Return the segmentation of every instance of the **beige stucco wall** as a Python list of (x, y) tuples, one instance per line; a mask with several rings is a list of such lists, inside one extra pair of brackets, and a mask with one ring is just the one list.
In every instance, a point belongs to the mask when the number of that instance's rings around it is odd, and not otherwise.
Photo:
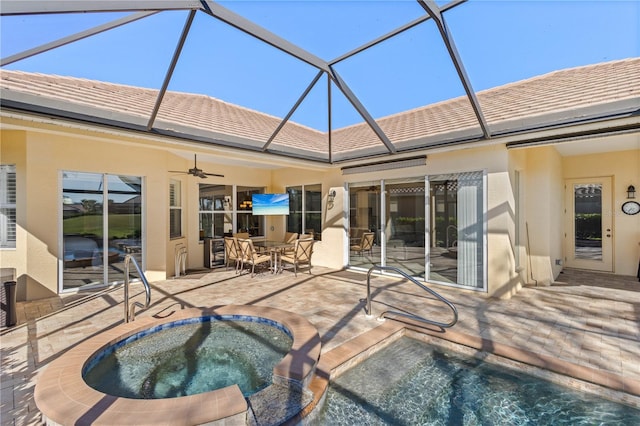
[[(17, 164), (17, 248), (0, 250), (0, 268), (15, 268), (19, 283), (18, 296), (20, 300), (48, 297), (57, 294), (60, 242), (60, 178), (63, 170), (132, 175), (144, 177), (144, 204), (145, 266), (147, 277), (152, 281), (174, 277), (174, 258), (176, 246), (182, 244), (188, 248), (188, 268), (203, 267), (203, 246), (199, 239), (198, 206), (198, 184), (202, 182), (246, 186), (264, 186), (267, 192), (283, 192), (287, 186), (322, 184), (323, 220), (322, 240), (315, 245), (314, 264), (339, 269), (347, 265), (348, 255), (346, 196), (345, 188), (350, 183), (482, 170), (486, 175), (487, 190), (485, 194), (487, 243), (486, 254), (488, 296), (511, 297), (524, 283), (550, 285), (563, 268), (555, 261), (563, 259), (564, 211), (564, 179), (611, 175), (614, 183), (615, 241), (615, 274), (635, 275), (640, 251), (640, 217), (620, 214), (620, 206), (626, 198), (626, 187), (633, 183), (640, 191), (640, 140), (637, 136), (639, 150), (601, 154), (562, 157), (554, 146), (509, 150), (500, 145), (461, 149), (451, 152), (430, 151), (425, 166), (357, 174), (343, 175), (339, 166), (329, 167), (299, 163), (273, 164), (267, 159), (263, 168), (236, 164), (253, 155), (256, 162), (258, 154), (219, 152), (207, 149), (207, 156), (218, 161), (199, 160), (197, 165), (206, 170), (224, 174), (225, 178), (210, 178), (204, 181), (191, 176), (170, 173), (166, 170), (186, 170), (192, 166), (192, 153), (203, 149), (192, 144), (156, 139), (134, 139), (133, 135), (62, 127), (49, 124), (25, 123), (18, 120), (4, 120), (14, 127), (24, 126), (28, 131), (3, 129), (0, 134), (0, 154), (2, 162)], [(169, 239), (168, 199), (170, 178), (182, 181), (183, 208), (183, 238)], [(286, 218), (275, 216), (266, 218), (267, 239), (281, 239), (285, 232)], [(326, 201), (330, 190), (337, 191), (333, 205)]]
[(503, 146), (488, 146), (472, 149), (464, 149), (452, 152), (429, 153), (425, 166), (350, 175), (344, 177), (347, 182), (378, 181), (376, 180), (476, 171), (486, 172), (487, 190), (485, 195), (487, 218), (486, 228), (487, 234), (486, 262), (487, 268), (487, 296), (498, 297), (510, 297), (523, 282), (516, 267), (514, 249), (512, 244), (514, 199), (511, 178), (508, 172), (508, 152)]
[(436, 155), (430, 155), (428, 163), (429, 174), (482, 170), (486, 172), (487, 185), (486, 200), (486, 227), (487, 237), (486, 254), (487, 276), (487, 296), (494, 297), (508, 297), (514, 293), (521, 284), (521, 279), (517, 269), (513, 244), (514, 196), (511, 179), (508, 169), (509, 159), (507, 151), (503, 146), (492, 146), (481, 148), (464, 150)]
[[(292, 168), (273, 170), (272, 183), (273, 192), (284, 192), (287, 186), (322, 184), (322, 218), (323, 222), (322, 239), (314, 244), (313, 259), (313, 264), (330, 268), (341, 269), (346, 265), (344, 254), (348, 244), (346, 240), (346, 213), (343, 208), (344, 202), (344, 187), (342, 183), (342, 176), (340, 170), (336, 168), (327, 170), (315, 170)], [(272, 217), (267, 224), (267, 238), (280, 239), (284, 236), (286, 224), (286, 217)], [(327, 204), (328, 192), (335, 189), (336, 195), (333, 204)], [(271, 232), (271, 226), (275, 228)]]
[[(165, 279), (175, 276), (175, 248), (181, 244), (188, 248), (187, 268), (201, 268), (204, 264), (204, 246), (199, 240), (198, 187), (200, 182), (245, 186), (264, 186), (268, 192), (279, 192), (289, 185), (322, 183), (325, 189), (324, 176), (308, 168), (280, 172), (281, 180), (277, 185), (272, 183), (273, 167), (266, 168), (233, 165), (233, 160), (242, 162), (252, 155), (239, 152), (235, 156), (220, 152), (219, 158), (229, 159), (228, 164), (224, 161), (213, 164), (199, 158), (198, 167), (224, 174), (224, 178), (209, 178), (205, 181), (185, 174), (168, 173), (167, 170), (186, 170), (193, 166), (192, 154), (199, 149), (189, 144), (183, 145), (168, 144), (163, 140), (139, 140), (126, 135), (97, 132), (89, 129), (63, 128), (49, 124), (29, 123), (8, 119), (3, 124), (30, 128), (26, 131), (2, 129), (1, 161), (7, 164), (17, 164), (17, 236), (16, 249), (5, 249), (0, 252), (0, 268), (15, 268), (18, 279), (18, 300), (31, 300), (53, 296), (58, 292), (58, 260), (60, 248), (60, 196), (61, 174), (62, 170), (142, 176), (144, 181), (143, 247), (145, 254), (145, 274), (150, 281)], [(168, 206), (170, 178), (182, 181), (183, 237), (174, 239), (168, 238), (169, 224)], [(268, 239), (284, 233), (284, 218), (267, 218)], [(318, 260), (322, 259), (322, 245), (318, 244)], [(216, 156), (208, 150), (207, 156)]]
[[(138, 142), (119, 138), (97, 137), (93, 135), (61, 135), (43, 132), (28, 132), (22, 145), (29, 166), (25, 175), (30, 188), (47, 188), (44, 196), (38, 191), (30, 191), (28, 204), (37, 206), (34, 210), (27, 209), (32, 217), (26, 222), (30, 231), (26, 264), (38, 262), (28, 268), (30, 299), (57, 292), (58, 214), (50, 215), (43, 221), (39, 212), (59, 205), (59, 170), (117, 173), (145, 176), (145, 202), (146, 268), (149, 279), (163, 279), (175, 275), (173, 259), (177, 245), (182, 244), (188, 247), (188, 268), (203, 267), (203, 247), (198, 238), (198, 185), (201, 181), (191, 176), (166, 174), (166, 170), (185, 170), (192, 165), (188, 157), (174, 155), (157, 143), (144, 146)], [(481, 170), (486, 173), (487, 248), (486, 253), (488, 296), (508, 297), (518, 289), (522, 281), (515, 258), (514, 191), (507, 150), (503, 147), (495, 146), (429, 154), (426, 166), (343, 176), (339, 168), (316, 170), (307, 167), (297, 168), (264, 169), (198, 161), (201, 168), (224, 174), (224, 179), (213, 178), (205, 182), (254, 186), (265, 186), (269, 192), (279, 192), (291, 185), (322, 184), (324, 230), (322, 240), (315, 245), (314, 264), (340, 269), (347, 264), (348, 243), (346, 237), (347, 214), (344, 207), (345, 183)], [(168, 240), (168, 183), (170, 178), (180, 179), (183, 190), (183, 238)], [(269, 217), (267, 221), (267, 238), (278, 239), (285, 233), (286, 217)], [(538, 170), (541, 179), (550, 186), (549, 169)], [(337, 195), (332, 206), (327, 205), (327, 193), (334, 189)], [(541, 227), (552, 228), (541, 220)], [(548, 251), (549, 241), (541, 245)], [(533, 186), (539, 185), (534, 176)]]
[[(613, 188), (613, 218), (614, 228), (612, 232), (614, 248), (613, 272), (622, 275), (636, 275), (640, 253), (640, 216), (629, 216), (622, 213), (620, 207), (626, 199), (626, 188), (632, 184), (637, 186), (640, 181), (640, 150), (622, 151), (584, 155), (570, 155), (562, 156), (554, 146), (546, 146), (513, 151), (510, 156), (513, 170), (520, 170), (522, 174), (522, 199), (523, 207), (520, 214), (522, 223), (520, 235), (521, 245), (520, 252), (524, 251), (526, 257), (521, 257), (522, 276), (527, 283), (535, 285), (549, 285), (558, 277), (564, 266), (565, 252), (565, 237), (567, 222), (565, 211), (565, 180), (572, 179), (608, 176), (612, 178)], [(629, 136), (637, 139), (640, 148), (640, 140), (638, 136)]]
[(564, 201), (563, 196), (562, 159), (556, 148), (549, 146), (530, 148), (526, 152), (526, 167), (524, 175), (524, 183), (525, 191), (523, 215), (524, 225), (524, 241), (529, 255), (528, 262), (530, 269), (526, 279), (528, 283), (538, 285), (550, 285), (561, 271), (563, 265), (557, 265), (555, 259), (562, 259), (563, 251), (563, 209)]
[(523, 183), (526, 167), (526, 154), (520, 150), (508, 150), (508, 172), (510, 187), (512, 198), (509, 208), (509, 213), (511, 220), (508, 226), (508, 236), (514, 257), (514, 273), (518, 275), (513, 281), (505, 296), (508, 297), (516, 293), (527, 281), (528, 270), (527, 265), (527, 251), (525, 238), (523, 214), (523, 200), (526, 196), (525, 187)]
[(626, 190), (629, 185), (634, 185), (636, 189), (640, 191), (640, 136), (632, 136), (636, 139), (639, 149), (630, 151), (624, 151), (567, 157), (563, 159), (564, 179), (584, 178), (606, 176), (612, 176), (613, 216), (614, 273), (622, 275), (636, 275), (638, 270), (638, 260), (640, 256), (640, 215), (631, 216), (622, 213), (621, 208), (622, 203), (628, 200)]
[[(16, 203), (19, 205), (26, 205), (26, 175), (23, 170), (26, 170), (26, 132), (20, 131), (2, 130), (0, 133), (0, 162), (3, 164), (16, 164)], [(17, 209), (16, 215), (16, 249), (0, 249), (0, 267), (14, 270), (17, 281), (17, 296), (18, 300), (26, 300), (27, 270), (28, 265), (26, 256), (24, 256), (24, 249), (27, 245), (28, 237), (26, 223), (26, 209)], [(17, 249), (22, 247), (22, 251)]]
[[(36, 299), (58, 294), (58, 261), (60, 246), (60, 173), (64, 170), (144, 176), (146, 190), (144, 195), (147, 206), (167, 205), (168, 196), (166, 171), (167, 153), (157, 150), (150, 150), (135, 144), (120, 143), (116, 145), (110, 140), (41, 131), (21, 132), (2, 130), (3, 162), (15, 161), (17, 166), (18, 186), (17, 212), (18, 230), (16, 249), (10, 256), (3, 255), (2, 267), (12, 264), (18, 269), (19, 284), (18, 295), (20, 299)], [(148, 250), (154, 247), (166, 246), (167, 208), (145, 215), (143, 222), (146, 246), (146, 275), (151, 280), (164, 279), (166, 266), (165, 250)]]

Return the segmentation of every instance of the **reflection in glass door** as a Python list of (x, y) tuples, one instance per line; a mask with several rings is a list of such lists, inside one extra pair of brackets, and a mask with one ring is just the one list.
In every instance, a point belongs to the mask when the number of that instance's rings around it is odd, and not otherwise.
[(415, 277), (425, 277), (425, 179), (421, 179), (411, 179), (401, 181), (397, 180), (385, 182), (385, 189), (387, 196), (385, 220), (386, 218), (385, 238), (386, 246), (386, 265), (396, 267)]
[(63, 225), (63, 288), (65, 289), (104, 284), (104, 263), (102, 259), (102, 251), (104, 239), (103, 209), (104, 203), (103, 176), (99, 174), (70, 172), (63, 172)]
[(465, 173), (429, 176), (430, 238), (428, 279), (432, 281), (455, 284), (467, 287), (480, 289), (484, 288), (484, 260), (483, 175), (480, 171)]
[(574, 187), (574, 222), (575, 226), (574, 241), (574, 255), (576, 259), (581, 259), (602, 260), (602, 184), (576, 184)]
[(225, 236), (231, 236), (233, 232), (233, 186), (229, 185), (205, 184), (199, 184), (199, 237), (201, 241), (206, 238), (217, 239), (221, 239)]
[[(141, 190), (142, 184), (142, 179), (137, 177), (118, 175), (106, 175), (108, 204), (106, 210), (108, 217), (106, 234), (108, 238), (107, 259), (108, 283), (122, 282), (124, 278), (123, 269), (120, 264), (124, 259), (124, 255), (131, 254), (142, 268), (142, 194)], [(129, 276), (139, 278), (136, 269), (131, 267)]]
[(611, 238), (612, 234), (611, 205), (611, 179), (607, 177), (588, 179), (572, 179), (567, 182), (567, 214), (568, 218), (566, 244), (567, 248), (566, 265), (570, 267), (612, 272), (613, 258)]
[(62, 290), (120, 282), (124, 279), (123, 271), (124, 255), (132, 253), (142, 268), (141, 177), (135, 177), (64, 171), (62, 179), (62, 269)]
[(236, 201), (237, 219), (237, 232), (249, 233), (250, 236), (262, 236), (266, 235), (265, 230), (265, 216), (253, 215), (252, 210), (252, 196), (255, 194), (261, 194), (265, 192), (263, 187), (250, 187), (238, 186), (236, 192), (237, 197)]
[(430, 179), (430, 213), (431, 223), (429, 259), (430, 264), (429, 277), (433, 281), (452, 283), (456, 283), (458, 270), (457, 253), (458, 244), (457, 209), (457, 180), (450, 175), (445, 178), (437, 177)]
[(349, 262), (350, 266), (368, 268), (375, 264), (380, 264), (381, 257), (380, 244), (380, 236), (381, 188), (379, 183), (369, 183), (352, 184), (349, 188), (350, 203), (349, 208), (350, 211), (349, 218), (350, 229), (349, 227), (350, 250)]
[(292, 186), (285, 188), (290, 197), (289, 208), (289, 214), (287, 217), (287, 231), (300, 234), (307, 234), (311, 236), (316, 240), (321, 240), (322, 222), (321, 223), (322, 201), (322, 188), (320, 184), (310, 185)]

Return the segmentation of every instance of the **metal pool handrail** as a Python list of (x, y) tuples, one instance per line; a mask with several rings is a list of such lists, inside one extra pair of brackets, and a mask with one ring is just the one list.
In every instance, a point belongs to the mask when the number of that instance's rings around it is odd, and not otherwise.
[[(124, 322), (127, 323), (135, 320), (135, 306), (142, 308), (146, 308), (150, 305), (151, 291), (150, 286), (144, 274), (136, 260), (131, 254), (126, 254), (124, 260)], [(135, 268), (138, 273), (145, 288), (146, 299), (144, 305), (137, 301), (129, 305), (129, 265), (132, 261)]]
[(175, 279), (182, 275), (186, 275), (186, 269), (187, 247), (176, 247), (175, 262)]
[(381, 319), (388, 313), (401, 316), (445, 328), (451, 327), (457, 323), (458, 319), (458, 315), (457, 308), (448, 300), (433, 290), (427, 287), (403, 271), (398, 268), (390, 266), (385, 266), (375, 265), (369, 269), (367, 275), (367, 296), (366, 311), (367, 315), (372, 315), (371, 302), (370, 278), (373, 271), (378, 270), (382, 271), (387, 270), (393, 271), (417, 285), (444, 303), (452, 310), (454, 318), (450, 323), (443, 323), (431, 320), (415, 315), (394, 311), (383, 311), (378, 318)]

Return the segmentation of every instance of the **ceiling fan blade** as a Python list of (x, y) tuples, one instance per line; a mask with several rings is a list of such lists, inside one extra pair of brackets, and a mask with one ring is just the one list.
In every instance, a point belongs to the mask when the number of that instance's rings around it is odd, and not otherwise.
[(208, 176), (221, 177), (225, 177), (222, 174), (206, 173), (201, 169), (200, 170), (197, 166), (197, 157), (194, 153), (194, 167), (189, 169), (188, 171), (168, 171), (171, 173), (175, 173), (186, 174), (202, 178), (207, 178)]

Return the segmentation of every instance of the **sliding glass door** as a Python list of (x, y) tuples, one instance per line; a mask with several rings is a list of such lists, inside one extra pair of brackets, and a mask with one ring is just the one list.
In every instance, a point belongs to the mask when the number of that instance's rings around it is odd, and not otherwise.
[(66, 290), (121, 282), (124, 278), (123, 270), (124, 256), (129, 253), (142, 265), (142, 179), (138, 177), (65, 171), (62, 177), (62, 264), (61, 289)]
[[(351, 184), (349, 188), (349, 207), (350, 267), (367, 269), (374, 265), (393, 266), (415, 277), (420, 277), (429, 281), (477, 289), (485, 289), (485, 258), (484, 177), (482, 172), (452, 174)], [(368, 246), (363, 234), (373, 235), (373, 244)]]

